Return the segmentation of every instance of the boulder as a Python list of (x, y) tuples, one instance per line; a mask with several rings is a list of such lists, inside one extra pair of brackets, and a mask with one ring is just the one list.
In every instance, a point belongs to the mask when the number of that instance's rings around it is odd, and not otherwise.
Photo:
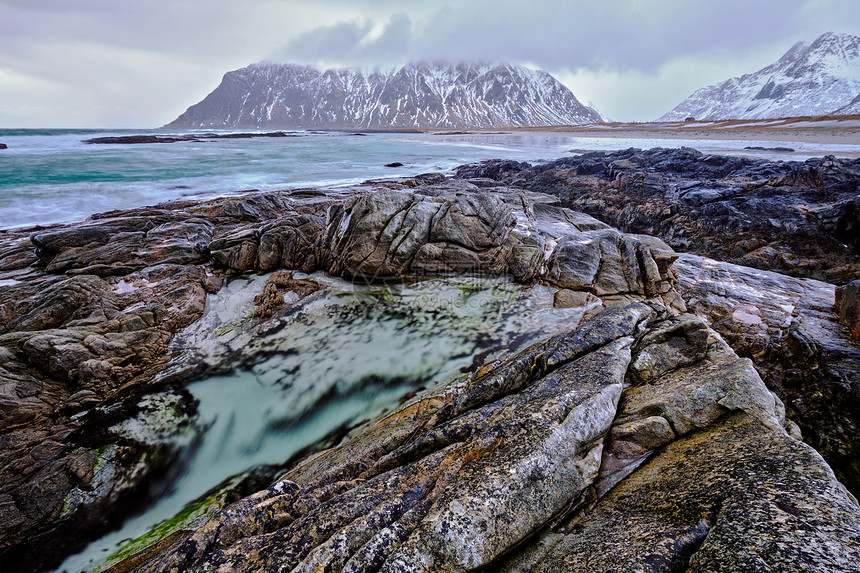
[(508, 240), (516, 222), (511, 207), (489, 194), (469, 194), (459, 193), (436, 197), (396, 191), (379, 191), (356, 197), (329, 210), (323, 246), (327, 270), (332, 274), (367, 280), (391, 278), (407, 274), (435, 274), (449, 272), (463, 272), (501, 274), (505, 273), (512, 246)]

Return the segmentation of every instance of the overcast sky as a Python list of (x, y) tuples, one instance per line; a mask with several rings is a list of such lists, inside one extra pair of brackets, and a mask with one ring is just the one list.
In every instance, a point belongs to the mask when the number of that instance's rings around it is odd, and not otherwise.
[(697, 88), (767, 66), (798, 41), (810, 42), (827, 30), (860, 35), (860, 0), (419, 0), (279, 0), (0, 0), (0, 127), (155, 127), (169, 122), (216, 87), (224, 72), (263, 60), (335, 66), (390, 66), (423, 59), (509, 61), (547, 70), (568, 86), (581, 101), (590, 102), (611, 119), (647, 121), (664, 114)]

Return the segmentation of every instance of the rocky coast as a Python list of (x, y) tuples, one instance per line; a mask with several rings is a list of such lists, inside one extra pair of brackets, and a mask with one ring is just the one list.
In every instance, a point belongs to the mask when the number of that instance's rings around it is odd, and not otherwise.
[[(103, 566), (109, 571), (525, 571), (578, 570), (601, 571), (853, 571), (860, 560), (860, 421), (860, 346), (857, 341), (860, 162), (825, 158), (795, 164), (659, 150), (585, 154), (540, 165), (495, 161), (461, 167), (454, 178), (433, 173), (348, 187), (247, 194), (204, 202), (181, 202), (101, 214), (74, 225), (0, 232), (0, 560), (4, 571), (46, 571), (139, 508), (150, 485), (173, 472), (198, 408), (188, 383), (280, 349), (255, 342), (332, 289), (319, 273), (364, 285), (466, 275), (500, 278), (515, 288), (550, 288), (557, 308), (574, 309), (561, 328), (521, 347), (475, 353), (461, 375), (404, 396), (400, 407), (337, 431), (277, 466), (244, 473), (192, 508), (175, 508), (184, 516), (142, 538)], [(205, 361), (177, 344), (206, 312), (213, 296), (252, 272), (266, 277), (253, 311), (236, 326), (235, 344), (219, 346)]]

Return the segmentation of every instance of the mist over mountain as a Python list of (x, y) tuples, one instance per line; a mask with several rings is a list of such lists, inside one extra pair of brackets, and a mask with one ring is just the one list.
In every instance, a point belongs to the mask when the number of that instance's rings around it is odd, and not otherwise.
[(581, 103), (570, 90), (548, 73), (510, 64), (474, 64), (414, 63), (388, 70), (333, 69), (321, 70), (314, 67), (290, 64), (258, 63), (225, 74), (220, 85), (203, 100), (190, 108), (167, 126), (185, 128), (372, 129), (399, 128), (500, 128), (513, 126), (582, 124), (602, 121), (599, 113)]
[(859, 105), (856, 99), (860, 90), (860, 37), (846, 34), (825, 33), (811, 44), (797, 43), (776, 62), (754, 73), (732, 78), (696, 91), (672, 110), (661, 117), (660, 121), (679, 121), (691, 116), (702, 120), (733, 119), (757, 119), (839, 113), (857, 113)]

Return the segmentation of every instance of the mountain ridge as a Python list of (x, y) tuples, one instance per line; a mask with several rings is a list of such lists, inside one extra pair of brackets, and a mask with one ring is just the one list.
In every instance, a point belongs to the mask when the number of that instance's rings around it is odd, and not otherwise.
[(582, 104), (572, 92), (547, 72), (512, 64), (465, 63), (457, 64), (419, 62), (385, 70), (340, 68), (321, 70), (313, 66), (260, 62), (225, 74), (218, 87), (165, 127), (195, 128), (368, 129), (399, 128), (495, 128), (516, 126), (580, 124), (603, 121), (598, 112)]
[(741, 119), (763, 119), (848, 113), (842, 111), (860, 92), (860, 37), (829, 32), (820, 36), (810, 44), (799, 41), (775, 62), (756, 72), (732, 78), (697, 90), (669, 112), (663, 115), (658, 121), (677, 121), (692, 117), (702, 120)]

